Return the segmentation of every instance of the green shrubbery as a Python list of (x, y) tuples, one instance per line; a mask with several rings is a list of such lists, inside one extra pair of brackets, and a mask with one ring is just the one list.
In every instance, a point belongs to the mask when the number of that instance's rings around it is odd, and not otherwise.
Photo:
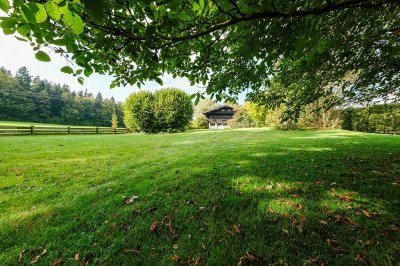
[(193, 115), (193, 106), (189, 95), (181, 90), (172, 88), (168, 88), (155, 92), (154, 114), (157, 125), (157, 131), (167, 131), (171, 132), (178, 131), (184, 131), (186, 127), (189, 123)]
[(232, 118), (233, 119), (228, 120), (228, 125), (232, 128), (247, 128), (254, 127), (257, 125), (245, 109), (241, 107), (237, 107), (235, 111), (236, 111)]
[(147, 91), (139, 91), (141, 92), (131, 94), (124, 103), (124, 122), (127, 127), (135, 131), (142, 131), (147, 133), (168, 132), (177, 132), (185, 130), (193, 115), (193, 107), (189, 95), (179, 89), (170, 88), (166, 89), (163, 89), (154, 93)]
[(192, 128), (197, 129), (207, 129), (208, 127), (208, 121), (205, 115), (203, 114), (197, 114), (199, 115), (195, 116), (192, 122)]
[(356, 108), (348, 109), (343, 112), (343, 117), (342, 128), (345, 129), (350, 130), (367, 132), (386, 133), (400, 133), (400, 104), (390, 104), (388, 105), (376, 105), (368, 107), (362, 108)]

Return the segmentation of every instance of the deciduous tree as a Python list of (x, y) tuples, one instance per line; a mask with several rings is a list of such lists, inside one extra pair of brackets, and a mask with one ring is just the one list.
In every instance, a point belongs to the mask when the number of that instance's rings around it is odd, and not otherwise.
[[(43, 61), (51, 60), (45, 45), (77, 65), (74, 69), (69, 66), (64, 67), (61, 71), (75, 75), (80, 83), (93, 72), (116, 76), (110, 87), (129, 84), (139, 86), (151, 79), (161, 84), (163, 73), (188, 78), (192, 84), (202, 83), (207, 86), (206, 92), (217, 99), (230, 98), (245, 90), (249, 90), (251, 99), (276, 108), (283, 103), (290, 108), (288, 117), (298, 116), (300, 108), (334, 90), (341, 90), (342, 99), (360, 102), (373, 98), (399, 98), (400, 76), (398, 72), (399, 64), (400, 4), (398, 0), (301, 0), (297, 1), (275, 0), (183, 0), (161, 1), (128, 0), (120, 1), (92, 0), (78, 1), (60, 0), (38, 1), (13, 1), (12, 7), (8, 0), (0, 0), (0, 8), (8, 14), (1, 18), (1, 26), (6, 34), (17, 34), (18, 38), (31, 44), (36, 51), (36, 58)], [(349, 82), (344, 79), (351, 72), (355, 78)], [(271, 85), (277, 82), (281, 85), (275, 88)]]

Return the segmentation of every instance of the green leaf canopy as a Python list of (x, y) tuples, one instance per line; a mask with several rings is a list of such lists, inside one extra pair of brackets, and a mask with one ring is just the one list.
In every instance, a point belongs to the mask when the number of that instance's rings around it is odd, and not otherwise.
[[(131, 84), (138, 86), (150, 79), (162, 83), (160, 77), (163, 73), (186, 78), (193, 84), (207, 84), (206, 92), (218, 98), (232, 98), (246, 90), (250, 98), (274, 108), (285, 103), (295, 114), (304, 105), (334, 92), (343, 100), (355, 102), (367, 102), (373, 99), (400, 99), (400, 93), (400, 48), (400, 4), (398, 0), (301, 0), (297, 1), (269, 0), (252, 1), (246, 0), (182, 0), (160, 1), (129, 0), (123, 1), (89, 0), (81, 1), (51, 0), (41, 4), (31, 0), (24, 4), (16, 0), (8, 16), (2, 19), (3, 30), (10, 34), (15, 33), (17, 23), (32, 23), (30, 40), (38, 48), (46, 44), (57, 48), (58, 53), (71, 55), (77, 66), (85, 70), (84, 74), (89, 76), (92, 72), (115, 75), (112, 87)], [(4, 0), (0, 8), (6, 9)]]

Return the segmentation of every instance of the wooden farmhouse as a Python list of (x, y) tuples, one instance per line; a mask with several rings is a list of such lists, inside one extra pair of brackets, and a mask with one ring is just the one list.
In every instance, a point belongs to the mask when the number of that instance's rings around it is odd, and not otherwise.
[(228, 121), (228, 120), (232, 119), (233, 116), (235, 112), (232, 107), (225, 105), (224, 105), (211, 110), (204, 113), (208, 120), (208, 125), (210, 129), (222, 129), (229, 128)]

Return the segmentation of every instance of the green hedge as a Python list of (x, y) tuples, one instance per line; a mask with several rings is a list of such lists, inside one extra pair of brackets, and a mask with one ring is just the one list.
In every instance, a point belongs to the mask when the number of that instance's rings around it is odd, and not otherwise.
[(348, 130), (360, 131), (364, 132), (383, 133), (400, 133), (400, 104), (390, 104), (386, 105), (376, 105), (368, 107), (362, 108), (356, 108), (346, 109), (343, 114), (342, 128)]

